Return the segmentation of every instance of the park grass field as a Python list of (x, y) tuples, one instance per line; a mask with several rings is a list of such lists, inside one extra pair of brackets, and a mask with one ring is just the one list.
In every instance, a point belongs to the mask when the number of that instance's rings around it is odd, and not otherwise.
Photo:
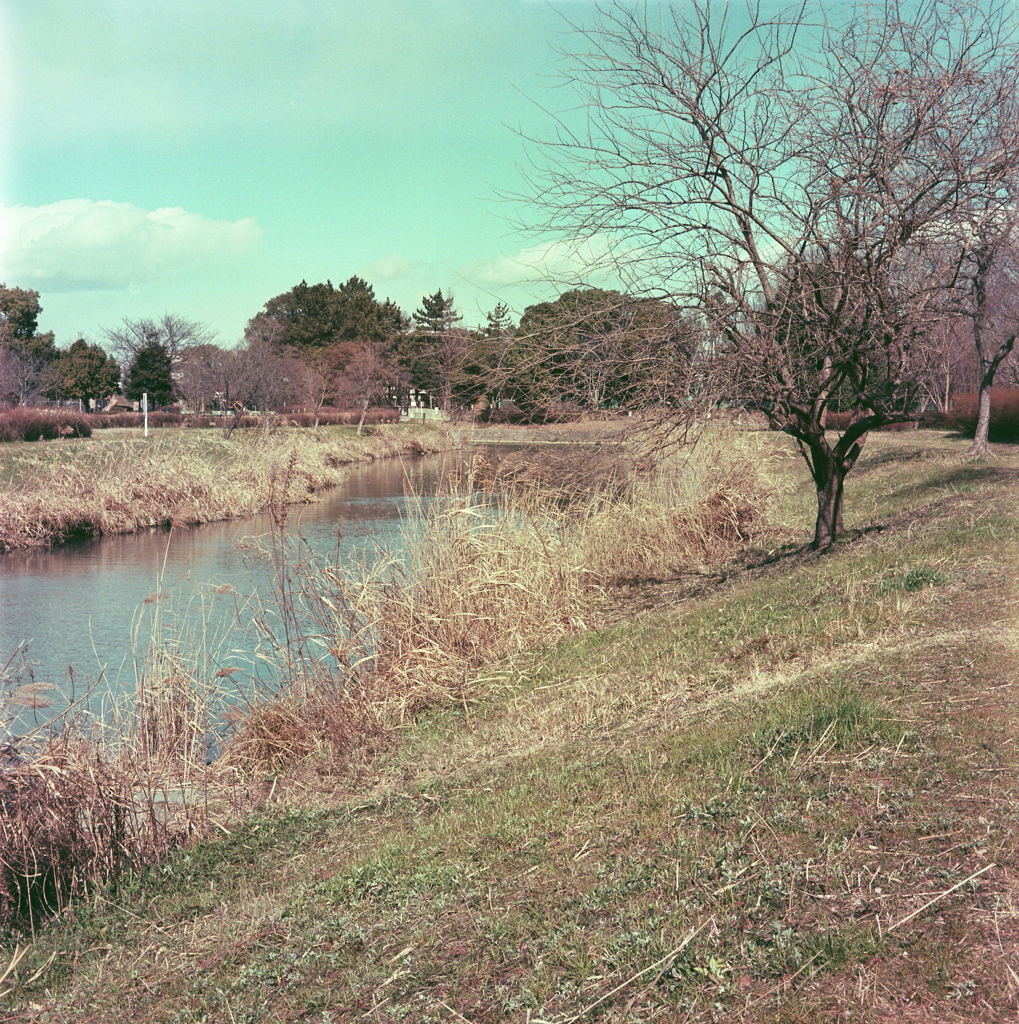
[(766, 528), (737, 561), (697, 566), (651, 583), (607, 587), (591, 607), (586, 628), (480, 669), (458, 699), (420, 712), (370, 758), (345, 771), (315, 759), (249, 781), (262, 795), (260, 810), (209, 839), (69, 906), (59, 920), (7, 940), (0, 1019), (9, 1021), (256, 1022), (310, 1021), (629, 1022), (998, 1021), (1019, 1014), (1018, 709), (1019, 514), (1015, 502), (1019, 451), (1003, 447), (981, 462), (964, 458), (965, 441), (926, 432), (873, 436), (847, 487), (847, 539), (825, 555), (803, 553), (812, 528), (810, 481), (786, 439), (764, 433), (753, 438), (776, 495)]

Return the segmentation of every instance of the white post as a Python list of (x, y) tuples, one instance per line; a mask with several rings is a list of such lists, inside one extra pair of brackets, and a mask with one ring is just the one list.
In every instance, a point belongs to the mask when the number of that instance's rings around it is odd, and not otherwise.
[(147, 438), (148, 434), (148, 394), (143, 392), (142, 403), (144, 421), (144, 432), (143, 436)]

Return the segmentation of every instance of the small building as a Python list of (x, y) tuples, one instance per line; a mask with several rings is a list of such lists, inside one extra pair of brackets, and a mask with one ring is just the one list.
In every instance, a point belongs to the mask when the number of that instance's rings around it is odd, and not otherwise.
[(112, 397), (102, 410), (105, 413), (133, 412), (138, 411), (137, 403), (128, 400), (122, 396), (118, 395)]

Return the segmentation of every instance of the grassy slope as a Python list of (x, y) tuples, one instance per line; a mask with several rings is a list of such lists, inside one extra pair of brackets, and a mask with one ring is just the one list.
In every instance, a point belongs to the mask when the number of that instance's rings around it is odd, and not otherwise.
[[(9, 1021), (518, 1021), (833, 1020), (978, 1021), (1014, 1019), (1019, 981), (1016, 904), (1017, 566), (1016, 454), (977, 464), (960, 460), (961, 444), (912, 435), (877, 436), (849, 485), (849, 519), (862, 526), (880, 509), (885, 523), (821, 559), (788, 555), (727, 579), (702, 577), (629, 592), (589, 631), (490, 673), (472, 705), (423, 719), (351, 797), (343, 779), (277, 787), (286, 800), (221, 840), (188, 851), (41, 932), (5, 983)], [(800, 490), (786, 493), (775, 549), (807, 533), (810, 498)], [(798, 470), (772, 437), (781, 474)]]

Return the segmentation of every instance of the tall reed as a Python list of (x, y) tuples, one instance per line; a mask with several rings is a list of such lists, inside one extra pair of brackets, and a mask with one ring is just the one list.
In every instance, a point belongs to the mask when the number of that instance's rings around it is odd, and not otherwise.
[[(471, 699), (472, 681), (482, 666), (582, 628), (596, 598), (607, 585), (657, 578), (733, 557), (761, 526), (769, 495), (757, 461), (738, 439), (727, 435), (692, 455), (634, 467), (625, 450), (599, 461), (584, 453), (532, 457), (530, 464), (495, 465), (483, 456), (438, 499), (420, 502), (419, 515), (407, 521), (399, 550), (376, 553), (375, 562), (292, 567), (286, 600), (299, 609), (292, 621), (316, 622), (317, 633), (301, 635), (305, 649), (322, 651), (320, 659), (304, 663), (302, 683), (262, 707), (244, 723), (227, 755), (236, 762), (257, 761), (270, 749), (275, 765), (329, 748), (345, 757), (365, 722), (375, 728), (392, 726), (426, 707)], [(332, 740), (320, 731), (331, 707), (337, 711)], [(283, 750), (277, 741), (283, 718), (291, 747)]]
[(95, 683), (61, 709), (56, 686), (32, 681), (29, 664), (16, 652), (0, 670), (0, 906), (0, 930), (31, 931), (41, 919), (61, 911), (70, 899), (83, 895), (127, 870), (141, 868), (162, 859), (173, 847), (204, 832), (213, 802), (221, 820), (237, 808), (234, 780), (223, 766), (209, 763), (211, 737), (222, 703), (214, 666), (223, 659), (223, 632), (208, 617), (191, 617), (191, 621), (168, 623), (158, 602), (140, 613), (134, 639), (137, 649), (135, 688), (116, 697), (98, 695)]

